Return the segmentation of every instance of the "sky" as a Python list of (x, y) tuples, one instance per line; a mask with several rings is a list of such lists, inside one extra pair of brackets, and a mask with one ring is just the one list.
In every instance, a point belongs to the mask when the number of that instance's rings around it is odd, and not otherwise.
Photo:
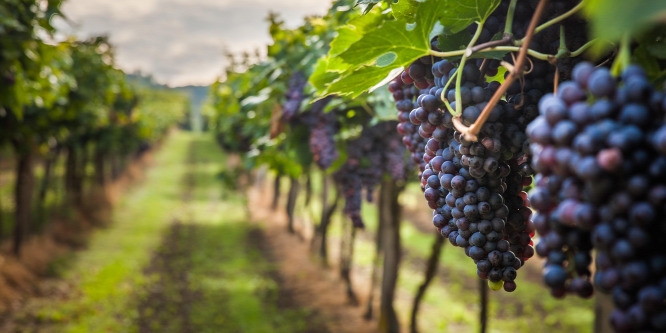
[(252, 53), (259, 48), (265, 55), (265, 47), (270, 41), (266, 19), (269, 11), (277, 12), (290, 28), (301, 24), (306, 15), (324, 15), (331, 4), (332, 0), (243, 0), (239, 1), (223, 0), (66, 0), (62, 9), (68, 20), (54, 23), (63, 34), (85, 38), (102, 34), (108, 35), (115, 48), (116, 62), (119, 67), (127, 72), (139, 71), (153, 76), (158, 82), (176, 86), (193, 84), (200, 85), (210, 85), (223, 71), (225, 50), (238, 54), (246, 50)]

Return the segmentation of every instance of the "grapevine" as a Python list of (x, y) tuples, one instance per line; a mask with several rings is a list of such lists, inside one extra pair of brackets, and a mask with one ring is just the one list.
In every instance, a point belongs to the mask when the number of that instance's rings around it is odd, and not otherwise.
[[(267, 143), (255, 139), (258, 155), (271, 156), (276, 148), (300, 152), (298, 138), (308, 137), (309, 158), (300, 159), (298, 168), (283, 159), (274, 167), (296, 176), (313, 162), (331, 174), (345, 199), (344, 212), (356, 227), (364, 226), (361, 205), (363, 194), (371, 202), (373, 190), (385, 176), (398, 181), (417, 181), (425, 201), (420, 206), (432, 210), (432, 228), (469, 258), (469, 267), (493, 289), (514, 292), (521, 287), (521, 270), (535, 254), (545, 259), (543, 281), (553, 297), (561, 298), (570, 293), (588, 299), (598, 291), (612, 294), (615, 310), (607, 319), (617, 332), (666, 329), (664, 250), (658, 240), (664, 233), (666, 146), (664, 78), (666, 57), (651, 46), (666, 37), (664, 23), (645, 14), (631, 19), (610, 5), (592, 0), (501, 0), (476, 2), (402, 1), (356, 1), (363, 14), (340, 0), (323, 20), (343, 24), (333, 32), (327, 31), (305, 43), (327, 43), (331, 46), (306, 65), (294, 61), (290, 68), (274, 72), (286, 89), (274, 91), (284, 119), (294, 133)], [(626, 31), (599, 28), (616, 14)], [(302, 31), (316, 30), (312, 21), (285, 43), (285, 51)], [(290, 56), (307, 59), (308, 51), (297, 48)], [(386, 99), (392, 98), (389, 115), (385, 112)], [(654, 12), (663, 13), (664, 5), (653, 5)], [(269, 55), (278, 59), (284, 54), (276, 52)], [(272, 83), (262, 79), (262, 88)]]

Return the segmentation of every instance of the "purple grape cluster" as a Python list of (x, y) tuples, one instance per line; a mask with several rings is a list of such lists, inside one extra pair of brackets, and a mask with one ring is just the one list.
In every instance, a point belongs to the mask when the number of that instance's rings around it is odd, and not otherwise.
[(362, 189), (366, 190), (366, 199), (370, 202), (374, 201), (372, 195), (376, 186), (380, 183), (382, 177), (387, 174), (397, 181), (404, 179), (406, 166), (405, 159), (405, 148), (400, 142), (400, 135), (395, 131), (396, 121), (384, 121), (370, 127), (365, 127), (358, 138), (350, 141), (347, 146), (347, 161), (333, 175), (335, 181), (341, 188), (345, 201), (344, 211), (350, 218), (355, 226), (362, 228), (364, 224), (361, 217)]
[(314, 120), (310, 128), (310, 137), (309, 141), (311, 153), (316, 164), (323, 170), (328, 169), (339, 156), (336, 146), (334, 137), (338, 130), (338, 125), (334, 111), (324, 113), (324, 109), (333, 97), (328, 96), (313, 103), (309, 111), (311, 116)]
[(536, 248), (537, 253), (547, 259), (544, 270), (544, 279), (554, 296), (562, 298), (567, 292), (589, 297), (593, 292), (590, 264), (592, 247), (596, 248), (596, 270), (593, 283), (599, 290), (612, 293), (616, 310), (612, 313), (611, 322), (618, 332), (666, 331), (666, 244), (660, 239), (666, 228), (666, 131), (663, 120), (666, 109), (666, 98), (663, 93), (655, 90), (640, 67), (630, 65), (618, 80), (604, 67), (596, 68), (588, 63), (580, 63), (573, 70), (573, 80), (561, 83), (556, 94), (544, 95), (539, 104), (540, 116), (529, 125), (527, 132), (532, 143), (533, 167), (538, 173), (535, 179), (536, 188), (530, 193), (530, 201), (537, 214), (534, 219), (536, 230), (542, 237)]
[[(531, 152), (525, 131), (527, 126), (538, 114), (538, 103), (542, 96), (553, 88), (548, 84), (555, 79), (557, 67), (543, 61), (529, 62), (529, 72), (508, 89), (504, 99), (493, 108), (479, 135), (479, 142), (470, 142), (454, 130), (452, 118), (445, 105), (454, 110), (459, 103), (462, 123), (467, 126), (474, 124), (501, 83), (495, 82), (486, 83), (486, 78), (498, 74), (499, 61), (494, 59), (469, 59), (463, 69), (452, 61), (421, 58), (413, 63), (388, 86), (396, 101), (400, 123), (397, 128), (415, 161), (421, 163), (420, 178), (425, 198), (433, 212), (433, 224), (453, 245), (463, 247), (476, 264), (479, 277), (490, 280), (493, 287), (503, 286), (506, 291), (515, 291), (516, 272), (534, 253), (532, 238), (535, 232), (529, 200), (523, 188), (532, 184)], [(510, 0), (504, 0), (486, 21), (478, 41), (482, 44), (504, 30), (504, 23)], [(517, 4), (512, 30), (515, 38), (523, 37), (538, 1), (521, 1)], [(540, 52), (557, 53), (560, 46), (559, 23), (534, 36), (532, 43)], [(572, 34), (584, 35), (584, 21), (573, 16), (563, 21), (569, 47), (579, 47), (581, 38), (568, 38)], [(555, 0), (548, 3), (546, 20), (561, 14), (578, 4), (572, 0)], [(449, 82), (455, 75), (461, 75), (462, 84), (456, 101), (456, 85)], [(421, 91), (414, 102), (414, 89), (404, 89), (412, 84)], [(577, 59), (557, 61), (559, 66), (575, 63)], [(467, 30), (471, 36), (477, 28), (474, 23)], [(439, 39), (432, 42), (433, 49), (440, 49)], [(513, 62), (513, 54), (507, 54), (503, 60)]]
[(304, 92), (304, 88), (307, 82), (307, 78), (300, 71), (296, 71), (291, 75), (289, 82), (289, 86), (287, 92), (285, 96), (286, 100), (282, 108), (282, 115), (285, 120), (289, 121), (293, 119), (300, 109), (302, 101), (305, 97)]
[[(459, 69), (451, 62), (442, 59), (432, 65), (435, 86), (423, 90), (409, 116), (413, 131), (417, 128), (419, 135), (427, 140), (423, 160), (426, 164), (421, 177), (421, 182), (428, 205), (433, 209), (433, 224), (453, 245), (463, 247), (476, 264), (478, 276), (496, 283), (502, 283), (505, 290), (512, 291), (516, 289), (515, 281), (517, 270), (534, 254), (531, 246), (532, 224), (525, 194), (521, 189), (531, 174), (523, 130), (529, 120), (511, 104), (503, 102), (497, 105), (482, 129), (479, 142), (469, 142), (453, 129), (452, 115), (444, 107), (443, 95), (455, 109), (455, 91), (452, 86), (443, 90), (450, 77)], [(487, 84), (475, 63), (469, 63), (462, 71), (461, 101), (463, 108), (462, 121), (466, 126), (474, 123), (499, 85), (495, 83)], [(409, 126), (402, 125), (399, 131)], [(401, 120), (407, 117), (401, 113)]]
[[(428, 87), (433, 83), (433, 79), (425, 75), (426, 68), (429, 70), (431, 66), (426, 64), (429, 58), (423, 58), (416, 61), (404, 72), (390, 83), (388, 89), (393, 95), (398, 113), (398, 120), (397, 131), (402, 137), (402, 143), (408, 150), (410, 154), (410, 162), (419, 168), (419, 178), (425, 167), (423, 159), (423, 154), (425, 151), (426, 139), (420, 135), (420, 127), (410, 122), (410, 113), (414, 107), (415, 103), (414, 99), (419, 95), (419, 91), (415, 86), (415, 82), (419, 81), (419, 85)], [(415, 78), (412, 78), (409, 73), (411, 68), (419, 68), (411, 71)]]

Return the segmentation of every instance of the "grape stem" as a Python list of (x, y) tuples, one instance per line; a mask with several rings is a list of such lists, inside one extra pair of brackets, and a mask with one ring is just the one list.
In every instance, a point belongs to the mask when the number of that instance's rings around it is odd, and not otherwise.
[[(445, 58), (455, 57), (460, 56), (464, 56), (469, 49), (465, 49), (463, 50), (459, 50), (444, 52), (430, 50), (428, 54), (435, 56)], [(496, 46), (481, 50), (477, 53), (482, 53), (489, 52), (498, 51), (519, 52), (522, 48), (518, 46)], [(534, 58), (547, 61), (556, 55), (546, 54), (531, 49), (527, 49), (527, 53)]]
[[(446, 52), (442, 52), (430, 50), (429, 54), (435, 56), (445, 58), (467, 55), (468, 57), (475, 53), (479, 53), (499, 51), (519, 52), (521, 48), (527, 40), (527, 36), (519, 40), (513, 41), (511, 27), (513, 20), (513, 15), (515, 8), (515, 0), (512, 0), (507, 15), (504, 36), (502, 39), (489, 42), (470, 47), (464, 50), (458, 50)], [(537, 33), (551, 26), (560, 22), (578, 12), (584, 5), (587, 0), (582, 0), (580, 3), (568, 11), (542, 24), (535, 29), (534, 33)], [(562, 58), (563, 56), (545, 54), (529, 49), (526, 50), (531, 57), (542, 60), (549, 61), (555, 58)], [(578, 52), (576, 55), (588, 48), (590, 43), (587, 43), (578, 50), (570, 54), (571, 56), (575, 56), (574, 53)]]
[(512, 44), (513, 40), (512, 36), (508, 35), (510, 36), (505, 35), (504, 39), (490, 41), (485, 43), (479, 44), (467, 49), (466, 54), (468, 57), (475, 53), (477, 53), (483, 51), (483, 50), (500, 46), (504, 46)]
[(454, 116), (455, 112), (448, 101), (447, 97), (445, 95), (446, 91), (449, 86), (453, 81), (457, 74), (458, 76), (458, 71), (456, 71), (449, 79), (446, 84), (442, 90), (442, 92), (440, 98), (444, 103), (447, 108), (448, 112), (452, 114)]
[(522, 76), (523, 72), (523, 64), (528, 53), (528, 46), (534, 34), (538, 22), (544, 10), (547, 0), (540, 0), (531, 20), (524, 39), (525, 43), (521, 47), (513, 69), (502, 84), (494, 94), (477, 119), (470, 127), (466, 127), (462, 122), (459, 115), (453, 118), (453, 123), (455, 127), (464, 137), (467, 141), (478, 141), (478, 135), (485, 122), (497, 103), (516, 79)]

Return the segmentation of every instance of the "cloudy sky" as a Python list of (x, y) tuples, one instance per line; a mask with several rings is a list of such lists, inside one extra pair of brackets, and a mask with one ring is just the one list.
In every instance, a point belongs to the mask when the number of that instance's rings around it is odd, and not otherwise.
[(236, 53), (246, 50), (253, 52), (258, 48), (263, 49), (269, 41), (268, 24), (264, 21), (269, 11), (278, 12), (290, 28), (301, 24), (304, 16), (313, 14), (324, 15), (332, 0), (244, 0), (240, 1), (222, 0), (66, 0), (62, 10), (72, 23), (58, 22), (58, 26), (62, 32), (75, 35), (83, 38), (106, 33), (116, 48), (116, 61), (121, 68), (130, 72), (137, 70), (152, 74), (159, 82), (171, 85), (210, 84), (223, 71), (225, 49)]

